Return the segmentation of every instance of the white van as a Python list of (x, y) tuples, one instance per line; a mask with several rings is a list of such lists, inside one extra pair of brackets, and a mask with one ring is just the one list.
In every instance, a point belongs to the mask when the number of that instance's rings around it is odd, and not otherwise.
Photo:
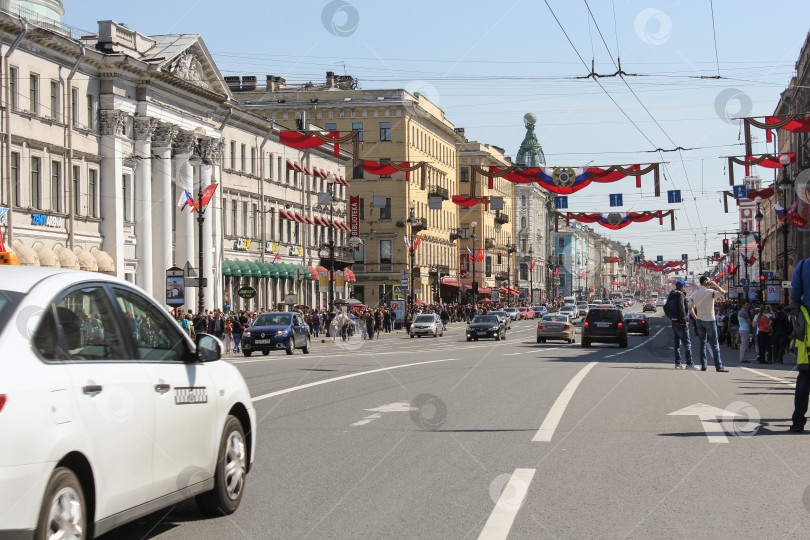
[(576, 298), (573, 296), (568, 296), (564, 297), (564, 305), (568, 305), (571, 304), (576, 305)]

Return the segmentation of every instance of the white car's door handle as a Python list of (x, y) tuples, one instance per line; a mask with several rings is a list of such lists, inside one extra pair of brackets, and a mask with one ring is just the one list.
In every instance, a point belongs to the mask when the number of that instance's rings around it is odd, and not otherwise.
[(168, 392), (170, 389), (170, 385), (168, 384), (162, 383), (160, 384), (155, 384), (154, 387), (155, 392), (162, 393)]
[(97, 394), (101, 392), (103, 388), (101, 385), (86, 385), (82, 387), (83, 394), (84, 393), (89, 395), (93, 394)]

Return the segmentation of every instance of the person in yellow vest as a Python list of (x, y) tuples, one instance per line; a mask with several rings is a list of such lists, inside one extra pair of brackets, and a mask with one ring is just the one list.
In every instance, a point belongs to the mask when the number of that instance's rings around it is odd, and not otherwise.
[(808, 408), (808, 400), (810, 396), (810, 365), (808, 359), (808, 347), (810, 347), (810, 336), (808, 336), (808, 328), (810, 328), (810, 271), (810, 259), (805, 259), (798, 264), (791, 281), (791, 291), (792, 303), (798, 307), (798, 312), (793, 316), (799, 318), (799, 322), (805, 324), (793, 325), (802, 329), (800, 333), (796, 338), (798, 375), (796, 381), (794, 400), (794, 411), (792, 417), (792, 424), (789, 429), (794, 432), (803, 432), (807, 420), (806, 415)]

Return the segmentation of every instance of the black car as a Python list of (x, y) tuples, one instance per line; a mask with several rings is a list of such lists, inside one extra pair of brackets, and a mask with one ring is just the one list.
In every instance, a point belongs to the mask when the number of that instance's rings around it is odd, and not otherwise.
[(244, 356), (248, 357), (254, 352), (260, 351), (267, 356), (271, 350), (284, 350), (289, 355), (294, 354), (296, 348), (301, 348), (304, 354), (309, 354), (311, 341), (309, 327), (298, 313), (290, 312), (272, 312), (258, 315), (252, 325), (244, 330), (241, 345)]
[(498, 341), (506, 338), (506, 328), (497, 315), (477, 315), (467, 327), (466, 332), (466, 337), (467, 341), (489, 338), (492, 338)]
[(628, 313), (624, 315), (625, 325), (628, 333), (633, 332), (641, 333), (648, 336), (650, 332), (649, 327), (649, 321), (644, 313)]
[(603, 306), (589, 311), (582, 325), (582, 335), (581, 342), (583, 347), (590, 347), (591, 343), (595, 342), (612, 343), (618, 343), (619, 347), (626, 348), (628, 343), (627, 328), (621, 310), (607, 306)]
[(651, 311), (656, 312), (656, 307), (655, 302), (651, 300), (647, 300), (644, 304), (643, 308), (643, 312)]

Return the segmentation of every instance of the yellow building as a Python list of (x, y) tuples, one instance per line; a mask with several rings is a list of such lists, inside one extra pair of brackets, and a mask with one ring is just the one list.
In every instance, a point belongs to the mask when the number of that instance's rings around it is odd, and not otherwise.
[[(474, 206), (459, 206), (459, 221), (461, 230), (459, 282), (470, 287), (474, 279), (478, 282), (480, 298), (488, 297), (496, 301), (515, 304), (517, 297), (505, 289), (516, 289), (516, 271), (514, 253), (514, 184), (504, 178), (490, 178), (474, 172), (474, 166), (487, 171), (492, 166), (502, 169), (512, 165), (501, 148), (476, 142), (465, 142), (460, 151), (460, 195), (469, 199), (483, 200)], [(484, 260), (475, 263), (469, 262), (470, 251), (476, 259), (480, 251)], [(497, 199), (502, 199), (502, 208), (497, 209)], [(474, 230), (476, 238), (472, 239)]]
[[(360, 131), (361, 141), (358, 155), (361, 160), (378, 163), (390, 161), (396, 164), (425, 162), (424, 170), (379, 176), (364, 172), (361, 166), (350, 172), (349, 209), (359, 219), (359, 236), (365, 243), (356, 250), (354, 297), (372, 306), (406, 296), (394, 296), (394, 287), (401, 287), (401, 280), (408, 275), (409, 258), (404, 236), (421, 235), (421, 242), (415, 255), (416, 300), (432, 302), (430, 277), (458, 276), (457, 246), (450, 238), (458, 229), (457, 208), (450, 199), (458, 193), (458, 151), (464, 141), (464, 133), (445, 118), (443, 111), (419, 93), (412, 94), (402, 89), (376, 90), (360, 90), (352, 76), (336, 76), (328, 71), (325, 85), (287, 86), (283, 78), (268, 76), (265, 87), (259, 88), (252, 77), (227, 78), (234, 96), (249, 110), (294, 130), (302, 120), (319, 126), (328, 131)], [(432, 210), (429, 202), (430, 196), (439, 197)], [(409, 221), (411, 204), (414, 217)]]

